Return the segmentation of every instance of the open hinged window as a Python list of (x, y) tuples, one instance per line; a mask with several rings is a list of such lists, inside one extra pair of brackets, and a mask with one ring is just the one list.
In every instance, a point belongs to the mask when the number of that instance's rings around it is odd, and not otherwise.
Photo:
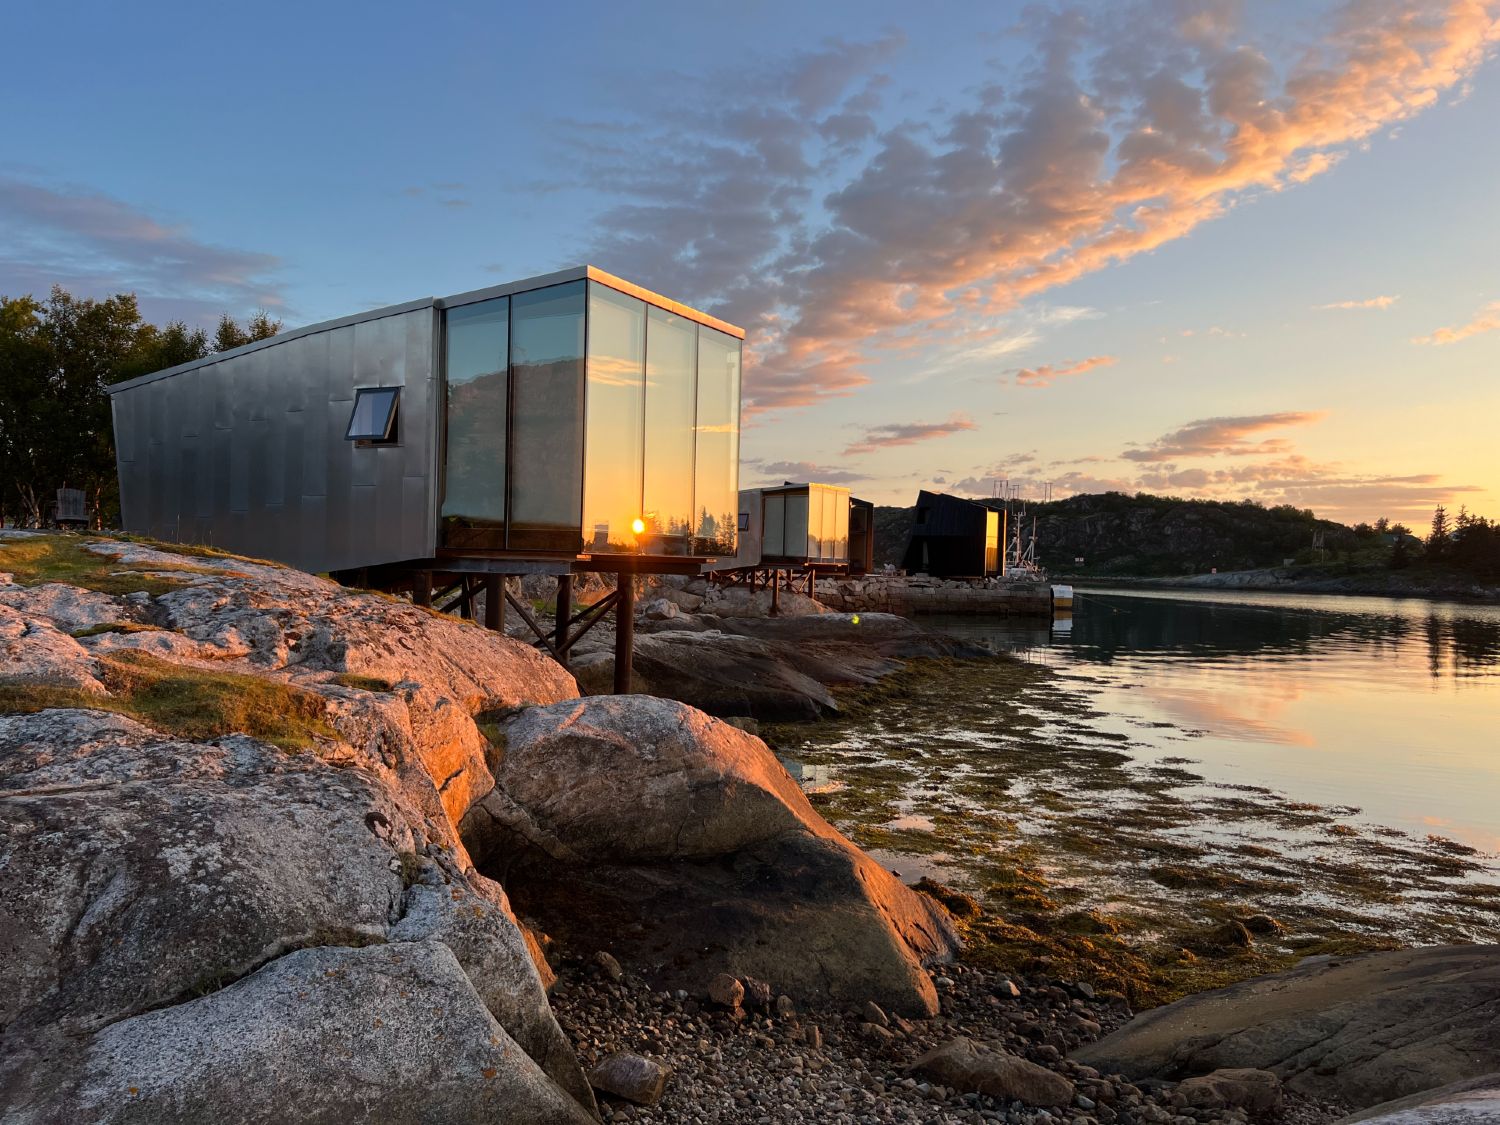
[(396, 426), (400, 387), (378, 387), (374, 388), (358, 388), (345, 439), (365, 443), (390, 443), (396, 441), (397, 431)]

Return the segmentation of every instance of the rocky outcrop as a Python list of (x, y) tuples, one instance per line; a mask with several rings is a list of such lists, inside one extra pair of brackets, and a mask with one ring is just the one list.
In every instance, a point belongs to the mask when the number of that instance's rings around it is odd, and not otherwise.
[[(800, 671), (780, 648), (749, 637), (713, 632), (672, 631), (636, 637), (633, 666), (637, 690), (678, 700), (717, 716), (747, 716), (766, 721), (791, 721), (815, 718), (838, 709), (834, 699), (822, 682)], [(613, 662), (611, 657), (599, 668), (599, 688), (606, 689), (612, 684)]]
[(1495, 1125), (1500, 1122), (1500, 1071), (1453, 1083), (1376, 1105), (1342, 1119), (1335, 1125), (1354, 1125), (1359, 1122), (1379, 1123), (1383, 1125)]
[(75, 1121), (185, 1125), (215, 1120), (324, 1123), (364, 1121), (410, 1125), (435, 1121), (521, 1121), (543, 1125), (585, 1125), (594, 1118), (554, 1084), (488, 1011), (448, 945), (430, 941), (357, 948), (319, 947), (293, 952), (217, 993), (111, 1024), (86, 1041), (79, 1065), (65, 1070), (35, 1068), (31, 1104), (47, 1106), (41, 1114), (13, 1106), (6, 1121)]
[(961, 1036), (932, 1049), (911, 1064), (911, 1069), (963, 1091), (1016, 1100), (1034, 1107), (1063, 1107), (1071, 1104), (1075, 1095), (1075, 1085), (1061, 1075), (1004, 1051), (995, 1051)]
[[(224, 1097), (246, 1107), (244, 1119), (278, 1119), (277, 1106), (305, 1105), (306, 1120), (338, 1120), (338, 1105), (367, 1105), (372, 1118), (419, 1120), (415, 1079), (426, 1074), (417, 1044), (442, 1031), (452, 1052), (475, 1063), (464, 1090), (450, 1084), (454, 1121), (479, 1120), (495, 1097), (537, 1106), (538, 1120), (587, 1120), (593, 1103), (571, 1050), (553, 1018), (526, 938), (499, 889), (469, 869), (463, 852), (428, 838), (423, 809), (372, 769), (342, 767), (312, 753), (292, 754), (238, 734), (203, 744), (168, 738), (124, 716), (77, 709), (0, 716), (0, 945), (7, 987), (0, 999), (0, 1099), (14, 1120), (198, 1120)], [(370, 1039), (371, 1087), (358, 1097), (338, 1074)], [(268, 1068), (300, 1042), (307, 1046), (277, 1083), (264, 1083)], [(349, 977), (313, 996), (291, 982)], [(387, 1055), (411, 1053), (399, 1067)]]
[[(654, 633), (637, 637), (633, 669), (636, 690), (674, 699), (721, 717), (743, 716), (770, 722), (813, 719), (839, 710), (830, 688), (851, 684), (868, 685), (902, 668), (906, 660), (952, 656), (971, 657), (990, 655), (988, 651), (952, 637), (926, 632), (908, 620), (889, 614), (823, 614), (795, 617), (763, 618), (745, 617), (677, 616), (658, 622)], [(586, 693), (608, 693), (613, 683), (613, 658), (596, 651), (578, 662), (579, 684)]]
[(1127, 1077), (1178, 1079), (1226, 1067), (1269, 1069), (1290, 1089), (1361, 1108), (1500, 1069), (1500, 945), (1411, 949), (1347, 958), (1315, 958), (1293, 970), (1193, 996), (1143, 1014), (1113, 1034), (1075, 1053), (1075, 1059), (1100, 1070), (1123, 1072)]
[[(180, 554), (144, 544), (68, 537), (49, 548), (89, 588), (54, 582), (0, 582), (0, 684), (9, 713), (0, 713), (0, 1097), (8, 1121), (199, 1121), (233, 1105), (237, 1120), (588, 1121), (596, 1114), (591, 1087), (546, 998), (552, 970), (507, 897), (547, 919), (583, 920), (591, 950), (612, 949), (631, 971), (694, 986), (721, 970), (744, 978), (764, 1011), (773, 993), (846, 999), (922, 1015), (938, 1007), (923, 962), (950, 954), (955, 939), (941, 907), (904, 887), (822, 821), (760, 740), (684, 705), (641, 696), (579, 701), (573, 678), (527, 645), (421, 608), (250, 559)], [(826, 699), (828, 646), (716, 633), (735, 650), (776, 649), (784, 681)], [(855, 677), (889, 661), (867, 648), (851, 649)], [(295, 738), (277, 727), (281, 702), (297, 711)]]
[(945, 912), (933, 901), (912, 891), (841, 837), (815, 811), (761, 740), (682, 704), (651, 698), (598, 697), (524, 711), (508, 724), (494, 791), (464, 820), (464, 838), (482, 865), (505, 871), (507, 887), (525, 911), (543, 917), (549, 927), (602, 947), (659, 984), (701, 990), (718, 973), (762, 979), (790, 996), (876, 1002), (895, 1011), (928, 1016), (937, 1010), (935, 991), (922, 963), (949, 957), (957, 944)]

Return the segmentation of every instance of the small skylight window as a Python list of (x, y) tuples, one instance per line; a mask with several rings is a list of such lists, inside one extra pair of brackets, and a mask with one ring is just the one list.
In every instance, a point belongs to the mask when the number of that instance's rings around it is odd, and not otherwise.
[(346, 435), (347, 440), (375, 442), (388, 442), (394, 440), (400, 387), (395, 387), (357, 388), (355, 401)]

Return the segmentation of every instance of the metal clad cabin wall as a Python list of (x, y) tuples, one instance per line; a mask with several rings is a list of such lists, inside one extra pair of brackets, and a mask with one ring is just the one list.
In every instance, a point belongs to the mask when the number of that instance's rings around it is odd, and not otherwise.
[[(124, 527), (130, 532), (195, 541), (246, 554), (269, 557), (312, 571), (346, 569), (430, 557), (435, 552), (435, 401), (437, 381), (432, 362), (434, 311), (428, 306), (295, 338), (117, 392), (112, 401), (120, 463)], [(402, 386), (396, 443), (362, 446), (344, 439), (357, 386)]]
[(734, 561), (738, 566), (756, 566), (761, 562), (763, 555), (763, 544), (765, 505), (762, 491), (758, 489), (741, 489), (738, 494), (738, 536)]
[(137, 405), (142, 399), (133, 395), (118, 395), (111, 398), (112, 425), (116, 440), (116, 451), (121, 493), (122, 526), (128, 527), (136, 517), (135, 507), (145, 495), (143, 467), (138, 458), (138, 428), (136, 423)]

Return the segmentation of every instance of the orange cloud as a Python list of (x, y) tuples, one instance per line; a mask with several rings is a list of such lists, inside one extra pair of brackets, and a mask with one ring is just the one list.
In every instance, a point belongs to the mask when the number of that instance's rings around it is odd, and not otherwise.
[(1184, 457), (1240, 456), (1273, 454), (1287, 450), (1290, 444), (1281, 439), (1263, 439), (1254, 443), (1246, 439), (1264, 431), (1317, 422), (1325, 416), (1320, 412), (1280, 412), (1253, 416), (1215, 417), (1191, 422), (1159, 438), (1146, 447), (1127, 449), (1119, 455), (1124, 459), (1140, 462), (1165, 462)]
[(1399, 295), (1384, 295), (1361, 300), (1349, 300), (1313, 306), (1317, 310), (1387, 309), (1400, 299)]
[(1442, 346), (1458, 342), (1472, 336), (1500, 329), (1500, 301), (1495, 301), (1484, 306), (1473, 319), (1463, 325), (1440, 328), (1428, 335), (1413, 338), (1412, 342), (1417, 344)]
[(1022, 368), (1015, 372), (1018, 384), (1039, 387), (1048, 385), (1056, 378), (1079, 375), (1100, 367), (1110, 366), (1118, 362), (1118, 357), (1107, 355), (1099, 355), (1059, 366), (1047, 365), (1040, 365), (1034, 368)]
[(1500, 38), (1497, 0), (1348, 0), (1327, 19), (1316, 42), (1259, 43), (1237, 20), (1238, 5), (1117, 5), (1088, 18), (1066, 9), (1027, 18), (1039, 41), (1035, 66), (979, 91), (955, 111), (870, 133), (835, 163), (827, 146), (849, 116), (865, 122), (881, 97), (882, 84), (857, 61), (886, 58), (842, 43), (825, 62), (803, 55), (793, 69), (827, 71), (847, 86), (820, 82), (820, 109), (806, 114), (780, 74), (754, 77), (733, 111), (705, 108), (691, 127), (675, 112), (672, 131), (643, 127), (620, 163), (599, 169), (592, 182), (613, 184), (629, 200), (600, 218), (608, 234), (598, 260), (632, 260), (632, 274), (699, 298), (752, 331), (754, 356), (745, 391), (752, 409), (800, 406), (868, 384), (866, 356), (893, 339), (962, 348), (994, 337), (995, 315), (1030, 297), (1176, 240), (1263, 191), (1277, 191), (1323, 173), (1350, 147), (1426, 109), (1470, 78)]
[(959, 432), (977, 429), (975, 423), (959, 413), (944, 422), (928, 423), (901, 423), (887, 424), (868, 428), (861, 439), (844, 450), (846, 456), (872, 453), (881, 449), (911, 444), (943, 437)]

